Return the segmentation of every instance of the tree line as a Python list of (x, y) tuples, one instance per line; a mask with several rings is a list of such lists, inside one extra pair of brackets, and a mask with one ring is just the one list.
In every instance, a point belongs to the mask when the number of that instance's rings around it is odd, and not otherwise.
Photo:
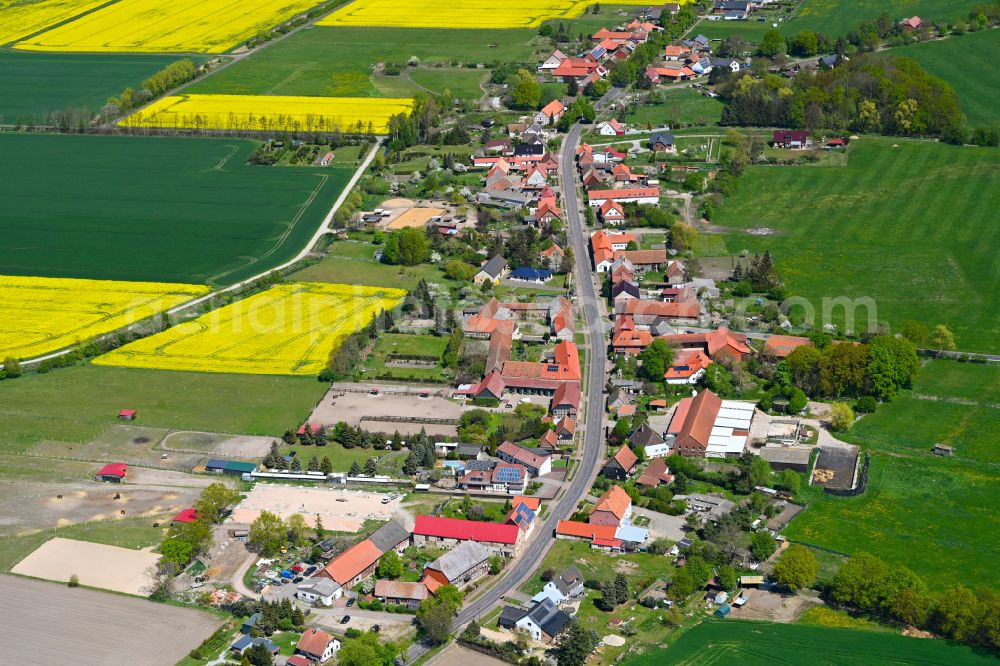
[(810, 130), (825, 128), (906, 136), (933, 136), (962, 143), (967, 133), (956, 93), (947, 83), (930, 75), (911, 59), (866, 53), (816, 75), (803, 71), (790, 80), (771, 73), (758, 78), (746, 71), (725, 77), (716, 89), (726, 103), (722, 117), (722, 125), (806, 128)]

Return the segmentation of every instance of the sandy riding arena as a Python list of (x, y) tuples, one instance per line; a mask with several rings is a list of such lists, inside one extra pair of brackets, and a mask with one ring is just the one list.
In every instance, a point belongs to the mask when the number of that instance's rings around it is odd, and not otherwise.
[(95, 664), (103, 666), (173, 666), (212, 633), (222, 622), (206, 613), (192, 609), (180, 608), (139, 599), (11, 576), (0, 576), (0, 639), (4, 646), (2, 663), (15, 664), (33, 663), (60, 666)]
[(145, 595), (145, 588), (149, 585), (148, 572), (158, 561), (159, 556), (147, 550), (135, 550), (88, 542), (62, 538), (55, 538), (43, 544), (14, 567), (11, 572), (27, 576), (62, 582), (68, 581), (71, 575), (76, 574), (82, 585), (138, 595)]
[(296, 513), (301, 514), (312, 525), (317, 514), (321, 518), (324, 528), (333, 531), (358, 532), (366, 519), (388, 521), (399, 506), (399, 498), (382, 505), (385, 494), (329, 488), (317, 488), (258, 483), (247, 497), (234, 511), (230, 519), (234, 523), (249, 524), (265, 510), (276, 514), (285, 519)]

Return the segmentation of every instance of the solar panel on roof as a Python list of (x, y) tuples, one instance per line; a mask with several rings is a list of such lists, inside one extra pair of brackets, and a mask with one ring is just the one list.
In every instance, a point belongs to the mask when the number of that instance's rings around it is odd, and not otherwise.
[(516, 468), (506, 467), (498, 470), (498, 479), (503, 482), (518, 481), (521, 477), (520, 471)]
[(555, 372), (559, 371), (559, 366), (557, 365), (549, 365), (547, 369), (551, 372)]

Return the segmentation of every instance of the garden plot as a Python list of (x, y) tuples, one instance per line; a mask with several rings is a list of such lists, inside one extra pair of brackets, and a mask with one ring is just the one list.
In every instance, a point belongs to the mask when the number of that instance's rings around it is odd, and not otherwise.
[(295, 514), (300, 514), (311, 524), (318, 515), (326, 530), (355, 533), (359, 531), (366, 520), (388, 521), (401, 503), (399, 497), (383, 504), (386, 494), (328, 488), (296, 487), (284, 485), (258, 483), (250, 493), (234, 510), (229, 520), (238, 524), (250, 524), (265, 510), (286, 519)]
[(102, 544), (56, 537), (45, 543), (16, 565), (11, 572), (31, 577), (62, 582), (67, 582), (73, 574), (79, 577), (80, 584), (135, 595), (143, 595), (150, 582), (149, 574), (159, 559), (159, 555), (149, 549), (135, 550)]

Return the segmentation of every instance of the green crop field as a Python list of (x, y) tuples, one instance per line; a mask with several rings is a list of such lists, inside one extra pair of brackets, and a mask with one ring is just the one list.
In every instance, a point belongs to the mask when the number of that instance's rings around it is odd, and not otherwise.
[(255, 167), (244, 163), (255, 143), (249, 140), (6, 134), (0, 136), (0, 153), (18, 156), (0, 164), (0, 274), (219, 284), (231, 284), (290, 260), (306, 245), (352, 174), (351, 168), (302, 169)]
[(995, 65), (1000, 57), (1000, 31), (989, 30), (935, 42), (929, 42), (892, 49), (887, 53), (913, 58), (928, 72), (948, 82), (957, 92), (962, 110), (967, 118), (969, 125), (975, 127), (1000, 126), (1000, 109), (996, 103), (996, 92), (1000, 84), (1000, 76)]
[(0, 382), (0, 451), (22, 452), (35, 443), (45, 440), (73, 443), (90, 441), (111, 425), (117, 423), (117, 412), (124, 408), (137, 409), (141, 426), (240, 434), (279, 435), (289, 428), (304, 421), (323, 395), (326, 386), (309, 377), (173, 372), (83, 365), (43, 374), (27, 375), (18, 379)]
[(175, 60), (177, 56), (116, 54), (89, 54), (25, 52), (0, 50), (0, 124), (26, 123), (33, 120), (37, 123), (47, 123), (50, 113), (72, 107), (85, 108), (93, 112), (100, 110), (108, 98), (117, 95), (128, 86), (139, 87), (142, 81)]
[[(844, 307), (834, 308), (829, 317), (823, 317), (824, 299), (871, 299), (877, 312), (870, 319), (887, 322), (896, 330), (907, 320), (946, 324), (955, 332), (958, 348), (968, 351), (998, 351), (1000, 336), (1000, 228), (995, 223), (995, 212), (1000, 204), (1000, 151), (987, 148), (958, 147), (929, 142), (865, 137), (851, 144), (847, 167), (753, 167), (742, 176), (735, 196), (727, 198), (713, 222), (730, 228), (725, 245), (733, 252), (770, 250), (791, 294), (806, 298), (816, 310), (817, 324), (829, 321), (846, 328)], [(853, 328), (864, 331), (870, 313), (859, 307)], [(745, 228), (772, 228), (774, 236), (755, 236), (744, 233)]]
[[(535, 62), (537, 58), (532, 43), (537, 33), (533, 30), (452, 30), (346, 27), (314, 27), (303, 31), (205, 79), (191, 88), (188, 92), (207, 93), (330, 96), (390, 96), (394, 93), (408, 95), (417, 89), (398, 77), (372, 76), (376, 63), (396, 63), (404, 65), (413, 55), (423, 63), (445, 63), (461, 66), (467, 63), (487, 63), (495, 61)], [(420, 73), (413, 77), (418, 83), (438, 92), (454, 87), (445, 76)], [(464, 73), (458, 76), (462, 93), (469, 93), (470, 78)], [(487, 73), (482, 70), (470, 70), (481, 76)]]
[(994, 658), (971, 647), (949, 642), (905, 637), (900, 635), (814, 626), (729, 620), (725, 621), (707, 620), (681, 635), (669, 648), (625, 659), (624, 666), (651, 666), (667, 663), (679, 666), (728, 663), (744, 666), (800, 665), (805, 660), (817, 666), (857, 663), (872, 666), (895, 666), (903, 664), (948, 664), (952, 666), (994, 663)]

